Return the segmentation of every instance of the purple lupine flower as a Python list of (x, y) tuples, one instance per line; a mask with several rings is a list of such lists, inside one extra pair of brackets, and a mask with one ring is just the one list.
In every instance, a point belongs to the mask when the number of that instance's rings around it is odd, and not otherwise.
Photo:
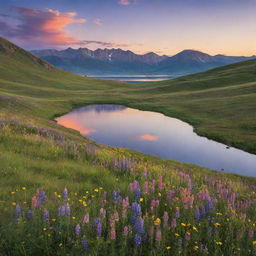
[(168, 212), (165, 211), (163, 217), (163, 227), (166, 228), (168, 227), (168, 223), (169, 217)]
[(124, 226), (123, 231), (123, 235), (126, 236), (129, 234), (129, 227), (128, 226)]
[(214, 207), (213, 208), (213, 203), (211, 199), (207, 201), (207, 208), (208, 210), (212, 210)]
[(206, 245), (202, 244), (200, 246), (201, 251), (206, 252), (208, 252), (208, 249)]
[(196, 208), (194, 214), (195, 219), (198, 223), (200, 220), (200, 212), (198, 208)]
[(43, 190), (37, 189), (36, 191), (37, 207), (38, 207), (42, 206), (45, 202), (47, 198), (46, 194)]
[(16, 207), (16, 217), (21, 217), (22, 216), (22, 212), (21, 208), (19, 204), (17, 204)]
[(141, 216), (141, 207), (139, 203), (135, 202), (133, 202), (131, 207), (133, 215), (137, 217), (137, 216)]
[(83, 219), (83, 223), (85, 224), (88, 224), (90, 219), (89, 214), (88, 212), (87, 215), (86, 213)]
[(162, 236), (161, 229), (157, 229), (156, 233), (155, 240), (159, 242), (162, 240)]
[(180, 211), (179, 207), (176, 207), (176, 214), (175, 212), (176, 218), (180, 218)]
[(76, 236), (80, 236), (81, 232), (81, 229), (80, 224), (77, 224), (75, 228), (75, 234)]
[(139, 246), (141, 244), (142, 240), (141, 236), (138, 234), (136, 234), (134, 239), (135, 245), (135, 246)]
[(201, 205), (200, 208), (200, 214), (203, 218), (204, 216), (205, 218), (206, 212), (204, 205)]
[(254, 236), (254, 232), (251, 228), (248, 232), (248, 237), (251, 238)]
[(63, 216), (65, 215), (65, 206), (60, 206), (58, 209), (58, 215)]
[(26, 213), (26, 216), (27, 220), (32, 220), (33, 218), (34, 213), (33, 212), (31, 209), (28, 209)]
[(120, 189), (117, 189), (113, 191), (112, 196), (113, 200), (117, 202), (119, 202), (123, 199), (122, 198), (120, 194)]
[(68, 198), (68, 191), (66, 187), (65, 186), (63, 193), (63, 198), (66, 199)]
[(135, 222), (134, 229), (135, 233), (142, 234), (146, 233), (145, 232), (144, 221), (141, 217), (137, 217)]
[(137, 188), (135, 191), (135, 196), (136, 200), (139, 200), (141, 196), (141, 192), (140, 188)]
[(71, 214), (71, 212), (70, 208), (69, 203), (66, 203), (65, 206), (65, 214), (66, 216), (70, 216)]
[(102, 226), (100, 218), (95, 218), (94, 221), (93, 227), (94, 226), (96, 230), (96, 234), (99, 238), (101, 236), (102, 230)]
[(136, 179), (133, 183), (130, 183), (130, 186), (129, 184), (131, 192), (135, 192), (138, 187), (139, 189), (139, 183)]
[(173, 218), (172, 221), (171, 226), (174, 228), (176, 228), (177, 224), (176, 218)]
[(88, 250), (89, 246), (88, 240), (85, 238), (83, 238), (81, 242), (84, 253), (85, 252)]
[(169, 190), (167, 194), (167, 197), (168, 201), (171, 201), (173, 198), (175, 194), (175, 191), (173, 190)]
[(49, 221), (50, 217), (49, 219), (49, 211), (45, 209), (43, 212), (43, 220), (45, 221)]

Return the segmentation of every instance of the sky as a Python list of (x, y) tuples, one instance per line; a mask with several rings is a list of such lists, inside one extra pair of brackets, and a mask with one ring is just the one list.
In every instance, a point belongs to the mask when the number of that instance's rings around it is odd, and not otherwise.
[(153, 51), (159, 54), (173, 55), (185, 49), (192, 49), (201, 51), (211, 54), (222, 54), (238, 56), (245, 56), (256, 55), (256, 0), (0, 0), (0, 36), (6, 38), (28, 50), (53, 48), (58, 49), (86, 47), (91, 49), (104, 48), (120, 48), (142, 54)]

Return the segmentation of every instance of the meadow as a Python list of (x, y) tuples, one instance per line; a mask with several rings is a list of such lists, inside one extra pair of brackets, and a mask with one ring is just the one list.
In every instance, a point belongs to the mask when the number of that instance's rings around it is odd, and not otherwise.
[(4, 255), (130, 255), (256, 255), (256, 246), (255, 179), (229, 174), (214, 172), (197, 166), (156, 158), (128, 150), (99, 145), (88, 139), (82, 137), (78, 132), (58, 126), (53, 118), (76, 107), (96, 103), (115, 103), (142, 109), (157, 111), (188, 121), (195, 126), (199, 133), (253, 152), (256, 150), (255, 117), (255, 60), (157, 84), (135, 85), (118, 82), (98, 80), (77, 76), (54, 68), (1, 38), (0, 45), (0, 196), (0, 253)]

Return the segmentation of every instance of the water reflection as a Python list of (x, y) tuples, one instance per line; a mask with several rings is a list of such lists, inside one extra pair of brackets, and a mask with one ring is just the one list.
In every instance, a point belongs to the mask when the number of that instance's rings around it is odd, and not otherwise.
[(223, 169), (227, 172), (231, 172), (251, 176), (256, 176), (256, 155), (251, 154), (234, 148), (227, 149), (225, 145), (199, 136), (193, 132), (193, 127), (183, 121), (165, 116), (159, 113), (144, 111), (113, 105), (94, 105), (75, 110), (64, 116), (57, 118), (58, 123), (66, 127), (77, 130), (99, 143), (106, 144), (112, 146), (130, 148), (148, 154), (159, 156), (163, 158), (173, 159), (184, 162), (197, 164), (215, 170), (219, 170)]

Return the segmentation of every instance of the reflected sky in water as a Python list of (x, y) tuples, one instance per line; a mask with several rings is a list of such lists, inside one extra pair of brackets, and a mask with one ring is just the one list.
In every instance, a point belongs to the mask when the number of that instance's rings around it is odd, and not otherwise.
[(99, 143), (117, 147), (123, 147), (164, 158), (172, 159), (184, 162), (196, 164), (214, 170), (237, 173), (238, 174), (256, 177), (256, 155), (251, 154), (231, 147), (229, 149), (223, 144), (199, 136), (193, 132), (193, 127), (183, 121), (165, 116), (159, 113), (146, 111), (142, 111), (121, 106), (109, 105), (94, 105), (78, 109), (56, 119), (60, 125), (80, 131), (81, 134), (94, 140)]

